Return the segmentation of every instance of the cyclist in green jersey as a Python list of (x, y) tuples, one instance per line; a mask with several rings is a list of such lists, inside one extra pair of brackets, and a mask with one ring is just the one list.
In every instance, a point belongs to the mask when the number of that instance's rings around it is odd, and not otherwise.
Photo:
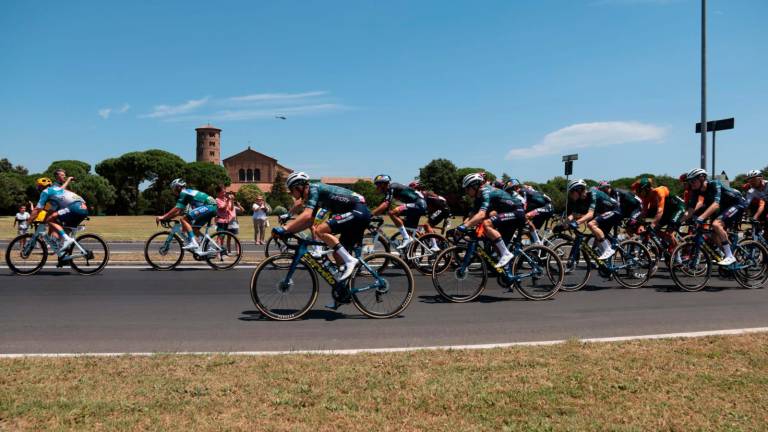
[(604, 260), (612, 256), (615, 252), (606, 236), (622, 219), (619, 203), (608, 195), (596, 188), (588, 189), (586, 183), (582, 178), (568, 182), (568, 219), (574, 228), (584, 222), (592, 232), (601, 251), (599, 259)]
[[(378, 192), (384, 194), (384, 199), (380, 205), (372, 211), (372, 215), (376, 216), (387, 212), (395, 225), (399, 230), (403, 240), (397, 248), (403, 250), (413, 241), (405, 228), (416, 229), (421, 216), (427, 215), (427, 204), (422, 194), (414, 189), (398, 183), (391, 182), (391, 176), (382, 174), (375, 177), (374, 182), (376, 188)], [(398, 201), (402, 204), (390, 210), (391, 205), (394, 201)]]
[[(349, 253), (361, 242), (365, 230), (370, 223), (371, 215), (363, 196), (344, 188), (320, 183), (314, 183), (310, 184), (308, 175), (303, 172), (292, 172), (286, 180), (286, 185), (293, 198), (304, 202), (304, 211), (283, 227), (275, 227), (272, 231), (273, 235), (281, 237), (289, 233), (299, 232), (312, 226), (315, 219), (314, 213), (319, 209), (328, 209), (333, 215), (330, 219), (318, 225), (314, 231), (315, 235), (334, 251), (334, 255), (336, 262), (342, 270), (336, 281), (342, 281), (348, 278), (354, 271), (358, 260)], [(336, 238), (335, 233), (341, 237)]]
[(182, 179), (178, 178), (172, 181), (170, 186), (174, 194), (179, 196), (175, 206), (165, 214), (156, 218), (157, 222), (171, 219), (183, 213), (189, 207), (184, 218), (181, 219), (182, 226), (182, 230), (186, 235), (186, 242), (182, 249), (189, 250), (195, 250), (199, 251), (200, 247), (195, 238), (199, 233), (200, 227), (208, 223), (216, 215), (217, 207), (216, 202), (214, 198), (202, 192), (192, 189), (186, 188), (186, 184)]

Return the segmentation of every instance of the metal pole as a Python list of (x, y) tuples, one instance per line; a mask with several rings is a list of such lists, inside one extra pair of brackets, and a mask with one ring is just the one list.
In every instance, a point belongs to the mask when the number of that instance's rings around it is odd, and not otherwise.
[(712, 178), (716, 177), (715, 176), (715, 171), (716, 151), (716, 130), (713, 130), (713, 134), (712, 155)]
[(570, 176), (566, 175), (566, 184), (565, 203), (565, 217), (567, 217), (567, 213), (569, 198), (568, 187), (569, 181), (569, 177)]
[(706, 0), (702, 0), (701, 5), (701, 123), (702, 127), (701, 136), (701, 158), (700, 163), (702, 169), (706, 169), (706, 139), (707, 126), (706, 105)]

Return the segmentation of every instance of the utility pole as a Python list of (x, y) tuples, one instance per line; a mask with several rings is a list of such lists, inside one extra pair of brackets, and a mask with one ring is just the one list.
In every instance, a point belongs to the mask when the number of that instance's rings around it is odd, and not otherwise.
[[(706, 100), (706, 0), (702, 0), (701, 3), (701, 125), (707, 125)], [(706, 170), (706, 155), (707, 145), (706, 130), (701, 135), (701, 152), (700, 167)]]

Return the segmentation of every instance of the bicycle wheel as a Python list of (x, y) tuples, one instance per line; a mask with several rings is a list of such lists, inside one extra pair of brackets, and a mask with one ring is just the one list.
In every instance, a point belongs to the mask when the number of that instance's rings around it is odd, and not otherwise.
[(285, 321), (297, 319), (306, 314), (313, 307), (318, 295), (318, 281), (316, 273), (306, 264), (305, 258), (299, 261), (290, 278), (287, 277), (291, 267), (285, 262), (292, 262), (294, 256), (290, 254), (272, 255), (260, 263), (254, 271), (251, 279), (250, 288), (251, 298), (256, 308), (265, 316), (274, 320)]
[(103, 270), (108, 263), (110, 254), (109, 249), (105, 241), (99, 236), (95, 234), (85, 234), (76, 238), (76, 241), (85, 252), (85, 255), (75, 244), (66, 252), (71, 256), (70, 265), (74, 270), (81, 274), (90, 275), (96, 274)]
[(644, 235), (645, 236), (635, 237), (634, 240), (640, 242), (644, 246), (645, 246), (649, 253), (653, 263), (653, 267), (652, 269), (651, 276), (653, 276), (658, 270), (659, 263), (664, 259), (664, 255), (659, 246), (659, 245), (648, 236)]
[(414, 240), (408, 248), (406, 255), (406, 260), (416, 268), (416, 270), (425, 275), (431, 274), (434, 263), (437, 256), (440, 251), (448, 247), (449, 243), (443, 236), (435, 233), (428, 233)]
[(768, 279), (768, 250), (761, 244), (755, 241), (749, 240), (740, 242), (735, 248), (734, 256), (737, 260), (736, 270), (733, 271), (736, 280), (743, 288), (754, 289), (761, 288)]
[(517, 279), (514, 283), (515, 286), (523, 296), (531, 300), (545, 300), (555, 295), (561, 287), (564, 277), (564, 266), (554, 251), (544, 246), (538, 245), (532, 245), (524, 248), (514, 259), (511, 270)]
[(207, 263), (213, 268), (217, 270), (222, 270), (231, 269), (239, 263), (242, 257), (242, 249), (239, 239), (232, 233), (225, 231), (219, 231), (210, 236), (213, 241), (205, 240), (202, 245), (203, 254)]
[[(16, 237), (7, 246), (5, 257), (6, 263), (11, 271), (20, 275), (30, 275), (39, 271), (46, 264), (48, 253), (47, 246), (43, 240), (39, 237), (34, 241), (34, 245), (29, 243), (33, 241), (34, 234), (28, 233)], [(22, 242), (25, 243), (25, 248), (21, 246)]]
[(638, 288), (644, 285), (652, 275), (655, 267), (655, 263), (648, 249), (640, 242), (633, 240), (626, 240), (620, 243), (613, 257), (612, 264), (614, 268), (614, 275), (617, 283), (626, 288)]
[(145, 258), (148, 264), (153, 268), (157, 270), (170, 270), (175, 268), (182, 260), (184, 256), (183, 243), (182, 239), (178, 236), (169, 231), (163, 231), (154, 234), (146, 241), (144, 252)]
[(461, 245), (447, 248), (440, 253), (435, 260), (433, 267), (432, 278), (433, 285), (440, 296), (449, 301), (457, 303), (469, 302), (478, 297), (484, 290), (488, 277), (486, 265), (483, 259), (477, 253), (472, 256), (465, 267), (464, 260), (466, 252), (466, 246)]
[(560, 257), (563, 264), (564, 274), (563, 281), (561, 285), (560, 290), (568, 292), (572, 292), (577, 291), (586, 285), (590, 277), (592, 269), (591, 263), (587, 254), (582, 251), (574, 256), (573, 243), (569, 241), (559, 244), (554, 250), (556, 256)]
[(365, 267), (368, 262), (380, 262), (386, 257), (381, 257), (381, 253), (364, 256), (350, 279), (349, 286), (352, 296), (352, 301), (359, 311), (371, 318), (388, 318), (396, 316), (406, 309), (413, 297), (414, 289), (414, 283), (413, 276), (406, 262), (400, 258), (389, 254), (388, 258), (389, 263), (386, 267), (377, 269)]
[(686, 291), (693, 292), (698, 291), (704, 288), (711, 276), (712, 261), (701, 247), (697, 247), (693, 239), (689, 239), (676, 247), (672, 253), (670, 274), (672, 279), (679, 288)]

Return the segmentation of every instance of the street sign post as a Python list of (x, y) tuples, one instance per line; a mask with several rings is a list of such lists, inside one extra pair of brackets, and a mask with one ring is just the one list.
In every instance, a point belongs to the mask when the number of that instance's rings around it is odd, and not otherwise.
[[(735, 126), (735, 118), (726, 118), (728, 119), (723, 119), (711, 121), (708, 121), (706, 130), (707, 132), (712, 131), (713, 135), (712, 146), (712, 177), (714, 178), (715, 174), (716, 152), (716, 131), (733, 129)], [(696, 133), (702, 133), (702, 123), (700, 122), (696, 124)]]
[(567, 216), (568, 198), (568, 189), (569, 177), (573, 172), (573, 161), (578, 160), (578, 154), (570, 154), (562, 156), (562, 160), (564, 163), (564, 173), (566, 177), (565, 206), (565, 211)]

